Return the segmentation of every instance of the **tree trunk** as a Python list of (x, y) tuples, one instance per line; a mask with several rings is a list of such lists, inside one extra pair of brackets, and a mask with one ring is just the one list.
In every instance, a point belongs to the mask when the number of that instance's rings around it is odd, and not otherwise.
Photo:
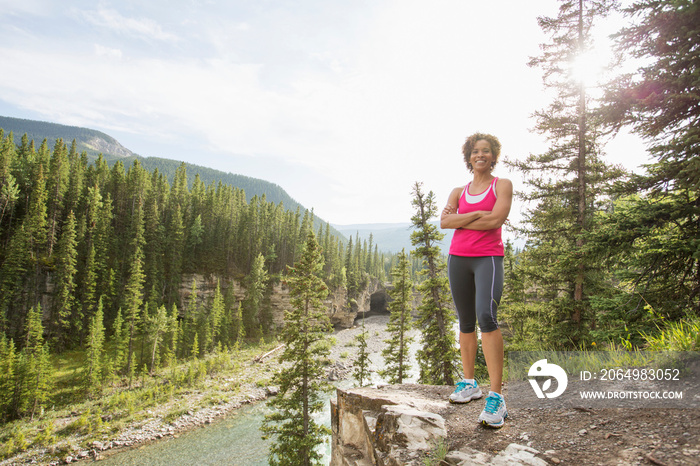
[[(578, 183), (578, 210), (577, 221), (579, 228), (579, 235), (582, 235), (585, 228), (586, 200), (586, 168), (585, 164), (586, 158), (586, 118), (585, 114), (586, 110), (586, 105), (585, 101), (586, 95), (585, 85), (583, 81), (579, 84), (578, 129), (578, 169), (577, 173)], [(579, 326), (581, 325), (583, 302), (585, 266), (582, 261), (579, 264), (575, 280), (574, 295), (574, 308), (572, 318), (573, 322)], [(583, 0), (579, 0), (578, 37), (578, 53), (583, 53), (584, 42), (583, 27)], [(584, 244), (582, 236), (579, 236), (576, 243), (577, 248), (580, 251)]]

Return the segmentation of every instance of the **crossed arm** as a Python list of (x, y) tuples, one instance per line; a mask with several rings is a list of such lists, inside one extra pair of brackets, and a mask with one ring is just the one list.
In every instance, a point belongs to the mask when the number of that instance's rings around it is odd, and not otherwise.
[(465, 228), (473, 230), (487, 230), (499, 228), (506, 220), (509, 214), (512, 202), (513, 188), (510, 180), (501, 178), (497, 181), (496, 186), (497, 199), (492, 211), (478, 211), (462, 214), (457, 214), (459, 199), (464, 187), (459, 187), (454, 189), (449, 196), (448, 201), (441, 215), (441, 228), (446, 229), (454, 229)]

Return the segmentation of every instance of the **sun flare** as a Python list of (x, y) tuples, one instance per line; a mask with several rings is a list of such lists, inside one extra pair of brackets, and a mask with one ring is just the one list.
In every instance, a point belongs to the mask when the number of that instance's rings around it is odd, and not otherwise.
[(603, 58), (594, 50), (588, 50), (576, 56), (570, 66), (570, 72), (572, 79), (578, 83), (582, 83), (587, 87), (593, 87), (600, 81), (605, 67), (603, 63)]

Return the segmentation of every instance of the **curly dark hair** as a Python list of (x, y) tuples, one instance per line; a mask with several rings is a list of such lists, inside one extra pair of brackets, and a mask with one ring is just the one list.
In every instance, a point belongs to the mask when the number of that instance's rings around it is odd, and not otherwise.
[(495, 166), (499, 159), (501, 150), (501, 144), (497, 137), (485, 133), (477, 132), (467, 138), (462, 148), (465, 162), (470, 172), (473, 172), (473, 167), (469, 161), (472, 150), (477, 141), (484, 140), (490, 144), (491, 150), (495, 158), (494, 162), (492, 164), (492, 170)]

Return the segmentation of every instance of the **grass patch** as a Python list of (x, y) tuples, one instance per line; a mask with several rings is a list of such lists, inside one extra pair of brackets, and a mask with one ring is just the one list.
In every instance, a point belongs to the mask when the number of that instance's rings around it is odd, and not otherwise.
[(433, 447), (428, 454), (423, 460), (423, 466), (438, 466), (444, 463), (446, 457), (449, 451), (448, 445), (446, 439), (440, 439), (435, 442)]
[[(158, 369), (153, 376), (142, 372), (136, 374), (129, 390), (126, 378), (115, 377), (103, 387), (102, 395), (92, 400), (86, 399), (82, 382), (84, 354), (77, 350), (52, 356), (54, 390), (46, 409), (36, 415), (34, 420), (25, 418), (0, 425), (0, 460), (14, 457), (27, 450), (42, 449), (42, 463), (58, 460), (60, 456), (89, 448), (93, 440), (116, 436), (131, 425), (155, 416), (154, 411), (163, 414), (163, 423), (170, 423), (189, 411), (220, 404), (227, 402), (231, 394), (239, 391), (246, 380), (264, 385), (269, 384), (269, 378), (260, 381), (261, 371), (245, 372), (254, 358), (269, 351), (279, 344), (273, 340), (259, 346), (254, 343), (248, 344), (237, 350), (215, 352), (199, 359), (180, 362), (172, 366)], [(202, 397), (187, 396), (199, 392), (204, 393)], [(25, 462), (26, 458), (19, 457), (17, 462)], [(264, 374), (270, 374), (269, 368), (265, 367)]]
[(700, 318), (696, 318), (684, 319), (668, 324), (664, 329), (659, 329), (659, 333), (654, 335), (651, 334), (641, 333), (648, 346), (648, 349), (652, 351), (677, 351), (684, 352), (700, 350)]

